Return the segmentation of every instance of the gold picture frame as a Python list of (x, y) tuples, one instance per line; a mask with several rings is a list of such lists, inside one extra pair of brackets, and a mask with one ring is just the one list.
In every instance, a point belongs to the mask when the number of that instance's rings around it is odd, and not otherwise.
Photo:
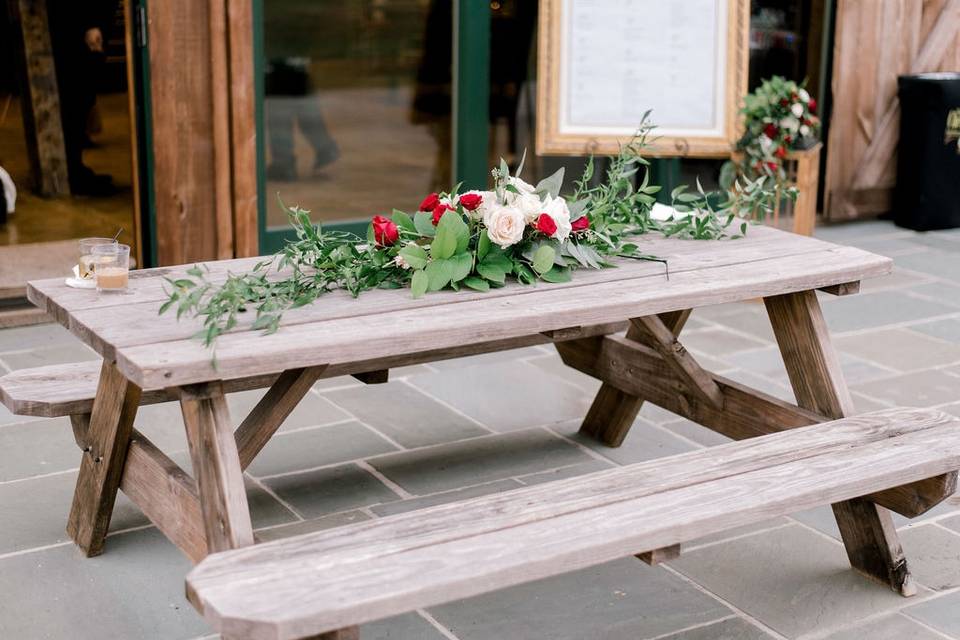
[[(689, 118), (679, 127), (654, 109), (650, 119), (658, 126), (645, 155), (656, 157), (728, 157), (742, 130), (739, 108), (747, 89), (749, 54), (749, 0), (684, 0), (683, 5), (663, 0), (650, 0), (650, 7), (662, 12), (693, 12), (694, 22), (666, 22), (667, 28), (659, 29), (649, 13), (628, 13), (624, 7), (637, 8), (629, 3), (598, 4), (595, 0), (540, 0), (536, 148), (538, 154), (575, 156), (616, 154), (621, 144), (628, 142), (640, 120), (638, 115), (630, 125), (614, 120), (629, 117), (639, 106), (632, 103), (619, 114), (610, 115), (601, 86), (605, 77), (618, 72), (617, 60), (632, 60), (618, 67), (626, 75), (612, 76), (610, 101), (626, 104), (627, 94), (642, 83), (629, 81), (630, 74), (638, 73), (654, 80), (668, 67), (660, 61), (643, 70), (643, 61), (627, 55), (660, 37), (680, 40), (680, 46), (656, 49), (657, 55), (697, 65), (695, 77), (676, 83), (675, 96), (658, 86), (655, 99), (665, 105), (674, 97), (679, 109), (663, 109), (666, 113), (684, 112), (679, 118)], [(708, 92), (710, 101), (689, 100), (691, 91)], [(595, 124), (589, 121), (590, 109), (606, 110)], [(582, 97), (570, 89), (576, 64), (580, 75), (575, 79)], [(711, 37), (709, 48), (703, 47), (696, 28)], [(574, 25), (574, 13), (588, 18), (585, 28)], [(634, 32), (631, 21), (636, 20), (636, 39), (617, 36)]]

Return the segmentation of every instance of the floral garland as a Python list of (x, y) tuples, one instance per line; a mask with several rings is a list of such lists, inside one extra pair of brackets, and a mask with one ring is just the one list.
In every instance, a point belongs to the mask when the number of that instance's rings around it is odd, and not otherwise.
[(752, 93), (745, 96), (742, 112), (745, 117), (745, 132), (735, 147), (744, 155), (737, 165), (729, 164), (724, 167), (725, 177), (721, 179), (721, 184), (732, 182), (732, 173), (737, 171), (751, 180), (765, 176), (778, 185), (784, 185), (786, 180), (783, 162), (790, 150), (808, 148), (818, 141), (821, 123), (816, 114), (817, 104), (803, 86), (775, 75), (764, 82)]
[[(160, 307), (160, 314), (176, 306), (177, 316), (202, 316), (205, 328), (197, 335), (210, 347), (219, 335), (236, 327), (251, 307), (256, 310), (250, 328), (276, 332), (284, 311), (309, 304), (331, 289), (343, 289), (355, 296), (369, 289), (410, 287), (413, 298), (434, 290), (467, 288), (482, 291), (504, 286), (509, 278), (523, 284), (567, 282), (575, 269), (612, 267), (614, 258), (667, 261), (643, 254), (631, 237), (652, 231), (692, 239), (736, 238), (747, 231), (741, 217), (769, 210), (774, 193), (764, 188), (764, 180), (742, 183), (726, 194), (706, 194), (699, 185), (696, 194), (679, 187), (670, 195), (676, 214), (659, 221), (650, 216), (660, 187), (649, 183), (647, 170), (638, 181), (638, 171), (649, 163), (640, 155), (652, 127), (644, 120), (635, 139), (611, 159), (603, 177), (595, 176), (595, 161), (591, 158), (568, 198), (562, 197), (563, 169), (533, 185), (519, 178), (523, 163), (513, 176), (504, 161), (492, 171), (493, 189), (428, 194), (413, 215), (398, 210), (372, 218), (365, 240), (347, 232), (323, 230), (311, 221), (308, 210), (284, 207), (298, 236), (276, 255), (259, 262), (250, 273), (228, 275), (223, 283), (210, 282), (205, 269), (194, 265), (183, 278), (169, 279), (169, 299)], [(733, 234), (727, 230), (739, 220), (739, 226)]]

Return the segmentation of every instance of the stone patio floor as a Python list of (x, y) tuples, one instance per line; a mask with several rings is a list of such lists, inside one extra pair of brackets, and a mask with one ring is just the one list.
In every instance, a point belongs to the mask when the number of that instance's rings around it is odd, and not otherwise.
[[(542, 347), (394, 370), (390, 384), (365, 388), (350, 378), (321, 381), (248, 471), (248, 486), (255, 528), (268, 539), (349, 523), (673, 454), (723, 442), (724, 438), (655, 407), (646, 406), (623, 447), (611, 450), (577, 437), (577, 426), (598, 384), (564, 367), (550, 348)], [(829, 508), (816, 509), (692, 542), (679, 560), (653, 569), (632, 558), (363, 626), (363, 640), (655, 639), (688, 640), (799, 638), (928, 640), (960, 637), (960, 495), (915, 521), (898, 520), (902, 540), (921, 592), (905, 599), (850, 572)], [(182, 596), (188, 563), (121, 494), (104, 555), (85, 560), (65, 537), (64, 529), (79, 458), (67, 419), (27, 421), (0, 408), (0, 639), (183, 639), (215, 637)], [(895, 257), (897, 266), (893, 276), (864, 283), (861, 295), (821, 299), (859, 411), (895, 405), (937, 406), (960, 416), (960, 231), (916, 234), (879, 221), (820, 229), (818, 236)], [(793, 398), (761, 304), (745, 303), (696, 311), (682, 340), (709, 368), (784, 398)], [(0, 330), (0, 371), (91, 358), (96, 355), (55, 325)], [(177, 405), (169, 404), (143, 408), (136, 425), (188, 469)], [(243, 393), (230, 399), (237, 416), (255, 403), (259, 393)]]

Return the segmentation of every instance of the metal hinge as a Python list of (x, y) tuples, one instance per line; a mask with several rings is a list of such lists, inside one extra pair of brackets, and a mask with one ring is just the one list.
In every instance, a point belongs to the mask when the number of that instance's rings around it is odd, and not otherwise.
[(144, 48), (147, 46), (147, 26), (146, 9), (144, 5), (138, 3), (135, 8), (134, 19), (134, 29), (137, 47)]

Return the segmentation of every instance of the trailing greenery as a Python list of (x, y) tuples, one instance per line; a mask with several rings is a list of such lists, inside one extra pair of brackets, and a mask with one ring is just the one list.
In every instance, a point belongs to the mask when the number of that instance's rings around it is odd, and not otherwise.
[(735, 239), (748, 230), (741, 217), (769, 210), (774, 193), (764, 188), (765, 178), (738, 184), (727, 193), (707, 193), (698, 182), (696, 192), (680, 187), (670, 195), (676, 213), (659, 220), (652, 215), (660, 187), (649, 183), (648, 161), (641, 154), (653, 127), (644, 119), (634, 139), (609, 161), (602, 178), (597, 178), (594, 158), (589, 159), (569, 198), (561, 197), (563, 170), (539, 182), (535, 187), (512, 175), (503, 160), (492, 172), (494, 190), (429, 195), (413, 215), (395, 209), (390, 217), (375, 216), (365, 238), (339, 231), (326, 231), (312, 221), (307, 210), (282, 204), (296, 235), (280, 252), (257, 263), (249, 273), (229, 274), (224, 281), (212, 282), (205, 266), (192, 266), (183, 278), (169, 279), (168, 298), (159, 313), (176, 310), (177, 317), (200, 317), (204, 328), (195, 336), (210, 347), (219, 336), (241, 324), (270, 333), (278, 330), (283, 313), (309, 304), (335, 288), (356, 296), (370, 289), (410, 287), (413, 298), (446, 288), (484, 291), (504, 286), (510, 279), (529, 286), (540, 280), (551, 283), (570, 281), (573, 269), (612, 267), (616, 257), (667, 262), (645, 254), (632, 238), (650, 232), (698, 240)]

